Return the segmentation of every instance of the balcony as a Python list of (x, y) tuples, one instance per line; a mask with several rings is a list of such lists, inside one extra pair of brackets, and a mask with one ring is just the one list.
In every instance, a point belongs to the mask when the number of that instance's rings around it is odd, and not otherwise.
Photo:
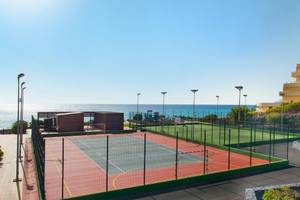
[(292, 72), (291, 75), (292, 77), (296, 78), (300, 78), (300, 72)]

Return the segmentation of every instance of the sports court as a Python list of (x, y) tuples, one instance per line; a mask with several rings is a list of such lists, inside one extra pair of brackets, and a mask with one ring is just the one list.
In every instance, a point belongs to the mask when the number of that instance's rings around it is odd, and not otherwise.
[(62, 137), (46, 138), (45, 182), (46, 194), (47, 199), (60, 199), (63, 190), (64, 197), (74, 197), (89, 194), (115, 190), (148, 184), (167, 181), (217, 172), (249, 167), (251, 158), (252, 166), (256, 165), (267, 164), (269, 161), (248, 156), (248, 155), (231, 152), (214, 147), (201, 145), (172, 137), (165, 136), (148, 132), (139, 132), (141, 133), (123, 134), (112, 134), (72, 136), (64, 137), (64, 167), (62, 160)]

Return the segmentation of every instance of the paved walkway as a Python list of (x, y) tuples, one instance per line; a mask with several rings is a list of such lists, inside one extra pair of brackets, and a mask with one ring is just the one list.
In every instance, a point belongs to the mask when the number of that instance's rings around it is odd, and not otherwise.
[[(16, 164), (16, 135), (0, 135), (0, 145), (4, 151), (4, 158), (0, 165), (0, 200), (19, 200), (21, 199), (22, 189), (22, 181), (18, 184), (12, 181), (15, 177), (16, 171)], [(20, 164), (20, 176), (22, 179), (22, 168)]]
[(148, 195), (150, 196), (139, 198), (135, 198), (141, 200), (183, 200), (181, 199), (188, 200), (240, 200), (244, 198), (245, 189), (251, 187), (255, 187), (271, 185), (278, 184), (283, 184), (300, 182), (300, 151), (292, 148), (290, 144), (289, 155), (291, 166), (290, 168), (251, 176), (236, 179), (217, 183), (215, 184), (185, 188), (175, 190), (158, 194)]

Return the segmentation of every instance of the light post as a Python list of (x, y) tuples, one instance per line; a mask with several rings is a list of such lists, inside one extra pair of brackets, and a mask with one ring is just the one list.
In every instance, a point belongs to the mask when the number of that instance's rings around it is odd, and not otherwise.
[(193, 120), (195, 117), (195, 113), (196, 115), (195, 110), (195, 104), (196, 92), (198, 92), (198, 89), (192, 89), (191, 92), (193, 92)]
[(247, 113), (247, 99), (248, 95), (246, 94), (243, 95), (245, 101), (244, 104), (245, 109), (244, 114), (244, 123), (245, 123), (247, 115), (246, 111)]
[(217, 102), (217, 117), (219, 117), (219, 100), (220, 96), (218, 95), (216, 96)]
[(23, 117), (24, 113), (23, 110), (24, 106), (23, 101), (24, 103), (24, 91), (26, 88), (27, 87), (23, 87), (26, 82), (22, 82), (21, 85), (21, 90), (20, 105), (21, 103), (20, 108), (20, 131), (19, 135), (20, 139), (19, 150), (19, 157), (20, 161), (22, 157), (21, 149), (23, 148), (21, 148), (23, 143), (23, 139), (24, 125), (24, 115)]
[(139, 112), (139, 98), (141, 94), (142, 93), (137, 93), (137, 115)]
[(283, 100), (284, 94), (284, 92), (280, 92), (279, 95), (280, 96), (282, 97), (281, 106), (281, 132), (283, 132), (283, 124), (284, 112), (283, 114), (284, 106)]
[[(193, 94), (193, 121), (194, 121), (196, 113), (195, 112), (195, 104), (196, 96), (196, 92), (198, 92), (198, 89), (192, 89), (191, 91)], [(192, 131), (192, 137), (194, 140), (194, 124), (193, 122)]]
[(237, 86), (235, 87), (238, 91), (239, 89), (239, 102), (238, 109), (239, 107), (238, 112), (238, 124), (240, 121), (240, 116), (241, 118), (240, 113), (241, 98), (241, 92), (243, 88), (243, 86)]
[(17, 142), (16, 159), (16, 176), (14, 180), (12, 181), (17, 182), (21, 181), (21, 179), (19, 177), (19, 146), (20, 140), (19, 136), (20, 128), (19, 122), (20, 124), (20, 79), (26, 75), (22, 73), (19, 73), (17, 77), (17, 108)]
[(162, 112), (165, 118), (165, 96), (167, 93), (168, 92), (164, 91), (160, 93), (163, 95), (163, 101)]
[(21, 85), (21, 123), (22, 121), (21, 130), (21, 138), (20, 143), (21, 145), (19, 146), (23, 145), (23, 140), (24, 124), (24, 98), (25, 100), (24, 94), (24, 90), (27, 88), (22, 86), (26, 83), (24, 81)]

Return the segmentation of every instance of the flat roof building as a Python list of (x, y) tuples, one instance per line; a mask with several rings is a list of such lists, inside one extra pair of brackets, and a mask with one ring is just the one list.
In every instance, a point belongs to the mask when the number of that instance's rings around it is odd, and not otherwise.
[(282, 99), (283, 103), (299, 102), (300, 100), (300, 64), (297, 64), (296, 69), (296, 71), (291, 73), (291, 75), (294, 80), (293, 82), (289, 83), (285, 83), (283, 86), (283, 91), (280, 92), (280, 96), (282, 96)]

